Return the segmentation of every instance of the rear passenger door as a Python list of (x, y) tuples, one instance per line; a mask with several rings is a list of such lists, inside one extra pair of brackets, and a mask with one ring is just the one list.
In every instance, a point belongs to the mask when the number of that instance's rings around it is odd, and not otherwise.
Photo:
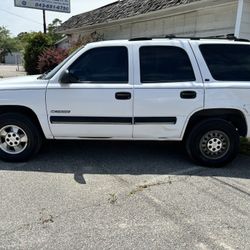
[(134, 46), (135, 64), (135, 71), (140, 73), (135, 75), (134, 96), (134, 123), (133, 138), (164, 139), (178, 140), (182, 139), (185, 125), (190, 115), (196, 111), (203, 108), (204, 89), (203, 84), (197, 63), (189, 43), (184, 41), (169, 41), (168, 43), (160, 41), (155, 43), (145, 41), (144, 44), (139, 43)]

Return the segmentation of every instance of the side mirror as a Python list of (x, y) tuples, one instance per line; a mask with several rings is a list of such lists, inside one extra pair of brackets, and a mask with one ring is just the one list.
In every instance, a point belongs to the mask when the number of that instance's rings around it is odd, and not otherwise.
[(65, 70), (62, 74), (60, 79), (60, 83), (67, 84), (71, 83), (75, 83), (79, 82), (79, 79), (67, 70)]

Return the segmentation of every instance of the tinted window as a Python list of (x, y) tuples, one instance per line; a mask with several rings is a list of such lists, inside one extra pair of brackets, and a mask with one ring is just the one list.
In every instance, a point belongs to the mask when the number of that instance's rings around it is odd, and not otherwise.
[(182, 49), (177, 47), (167, 46), (146, 46), (140, 48), (140, 58), (141, 78), (141, 82), (144, 83), (167, 82), (176, 82), (191, 81), (195, 81), (195, 77), (190, 60), (186, 52)]
[(246, 45), (241, 45), (237, 44), (233, 45), (219, 44), (208, 44), (206, 45), (200, 45), (200, 49), (212, 75), (215, 80), (228, 81), (250, 81), (250, 46)]
[(128, 53), (127, 48), (123, 47), (104, 47), (92, 49), (86, 52), (71, 65), (69, 69), (70, 73), (74, 74), (79, 80), (83, 82), (108, 83), (128, 83)]

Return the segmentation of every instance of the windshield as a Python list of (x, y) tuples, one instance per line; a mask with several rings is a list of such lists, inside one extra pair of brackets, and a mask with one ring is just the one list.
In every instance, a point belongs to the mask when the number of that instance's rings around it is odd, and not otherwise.
[(83, 46), (79, 48), (74, 52), (58, 65), (52, 70), (47, 72), (46, 72), (40, 76), (39, 75), (38, 79), (42, 79), (47, 80), (52, 78), (63, 66), (66, 63), (77, 53), (83, 48), (85, 47)]

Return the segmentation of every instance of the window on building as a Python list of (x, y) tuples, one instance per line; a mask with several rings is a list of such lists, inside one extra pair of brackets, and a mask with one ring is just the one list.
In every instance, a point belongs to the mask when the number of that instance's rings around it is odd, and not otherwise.
[(100, 48), (95, 48), (90, 50), (86, 52), (75, 61), (69, 68), (69, 72), (73, 74), (80, 82), (101, 83), (128, 83), (128, 51), (126, 47), (102, 47)]
[(186, 52), (182, 48), (171, 46), (144, 46), (140, 48), (140, 59), (141, 81), (143, 83), (152, 83), (175, 82), (182, 82), (195, 81), (195, 77), (193, 69), (189, 58)]
[(215, 80), (224, 81), (250, 81), (250, 45), (228, 44), (203, 44), (205, 45), (200, 45), (200, 49), (203, 56), (212, 75)]

